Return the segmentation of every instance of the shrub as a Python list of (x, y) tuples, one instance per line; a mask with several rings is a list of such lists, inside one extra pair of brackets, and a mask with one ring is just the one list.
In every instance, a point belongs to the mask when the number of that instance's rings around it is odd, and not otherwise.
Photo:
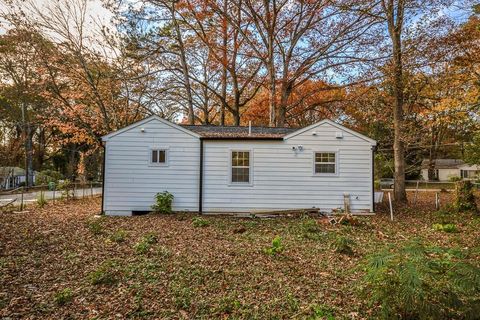
[(91, 272), (88, 276), (89, 282), (93, 285), (110, 285), (115, 284), (117, 280), (118, 266), (116, 262), (112, 260), (107, 260), (102, 263), (95, 271)]
[(156, 194), (155, 199), (155, 203), (152, 207), (153, 211), (157, 213), (169, 214), (172, 213), (172, 204), (174, 197), (172, 194), (167, 191), (163, 191), (165, 192), (158, 193)]
[(437, 231), (442, 231), (448, 233), (453, 233), (458, 232), (457, 228), (456, 228), (455, 224), (447, 223), (445, 224), (437, 223), (433, 225), (433, 229)]
[(36, 174), (35, 179), (35, 184), (38, 185), (45, 185), (50, 183), (51, 182), (55, 182), (53, 183), (57, 184), (59, 180), (63, 179), (63, 175), (59, 172), (54, 170), (43, 170)]
[(476, 206), (475, 199), (473, 191), (473, 185), (470, 181), (466, 180), (467, 181), (460, 181), (456, 183), (455, 192), (455, 201), (454, 205), (457, 211), (461, 212), (470, 211), (476, 211), (477, 207)]
[(59, 306), (61, 306), (66, 305), (66, 304), (71, 302), (73, 298), (73, 293), (71, 289), (67, 288), (64, 289), (56, 293), (54, 297), (54, 302)]
[(266, 254), (273, 256), (274, 256), (281, 253), (284, 249), (283, 245), (282, 244), (282, 240), (280, 236), (276, 236), (272, 241), (272, 245), (264, 250)]
[(335, 252), (338, 253), (348, 255), (354, 255), (354, 251), (352, 247), (355, 244), (354, 241), (348, 238), (341, 236), (337, 237), (336, 237), (332, 245)]
[(205, 227), (209, 225), (210, 224), (209, 221), (200, 217), (195, 217), (192, 219), (192, 223), (194, 227)]
[(46, 200), (44, 192), (41, 191), (38, 196), (37, 199), (37, 203), (40, 208), (44, 207), (47, 203), (47, 200)]
[(449, 179), (450, 182), (457, 182), (462, 180), (463, 179), (459, 176), (450, 176)]
[(101, 222), (101, 218), (93, 218), (89, 220), (88, 220), (86, 224), (89, 231), (93, 233), (95, 235), (99, 235), (103, 233), (103, 228)]
[(371, 304), (380, 304), (380, 316), (385, 319), (450, 319), (454, 318), (473, 319), (480, 313), (480, 306), (477, 301), (480, 294), (480, 269), (462, 260), (463, 257), (460, 250), (450, 250), (437, 247), (427, 247), (417, 241), (412, 241), (399, 248), (392, 246), (373, 255), (369, 256), (367, 260), (364, 293)]
[(120, 243), (125, 241), (127, 234), (127, 232), (121, 229), (118, 230), (114, 232), (114, 233), (110, 235), (109, 239), (113, 242)]
[(58, 190), (61, 190), (62, 192), (62, 197), (66, 197), (67, 199), (70, 197), (74, 197), (73, 184), (70, 180), (67, 179), (63, 181), (58, 185)]

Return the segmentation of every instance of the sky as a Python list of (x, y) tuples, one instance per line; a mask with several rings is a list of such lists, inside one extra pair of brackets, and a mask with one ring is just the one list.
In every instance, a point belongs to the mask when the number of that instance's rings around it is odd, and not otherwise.
[[(103, 7), (101, 0), (88, 0), (87, 9), (87, 25), (92, 29), (94, 28), (97, 21), (101, 21), (101, 23), (108, 26), (113, 15), (110, 11)], [(36, 7), (43, 8), (47, 8), (52, 2), (58, 0), (26, 0), (28, 1), (17, 0), (17, 2), (21, 4), (22, 8), (26, 9), (29, 7), (26, 3), (30, 2), (34, 3)], [(4, 34), (9, 27), (9, 25), (0, 19), (0, 34)], [(0, 0), (0, 13), (8, 12), (8, 7), (4, 0)], [(76, 0), (69, 0), (74, 1)]]

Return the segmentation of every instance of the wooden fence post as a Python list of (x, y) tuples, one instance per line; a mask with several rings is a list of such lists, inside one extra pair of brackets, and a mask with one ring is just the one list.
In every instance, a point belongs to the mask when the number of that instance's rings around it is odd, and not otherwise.
[(418, 193), (419, 185), (419, 181), (417, 181), (416, 186), (416, 188), (414, 200), (414, 204), (418, 203), (417, 202)]

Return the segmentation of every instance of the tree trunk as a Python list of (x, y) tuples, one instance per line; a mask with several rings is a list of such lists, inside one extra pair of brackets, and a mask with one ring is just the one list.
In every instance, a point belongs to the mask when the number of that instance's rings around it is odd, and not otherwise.
[(184, 80), (184, 85), (186, 90), (186, 94), (188, 111), (188, 124), (193, 125), (195, 121), (195, 117), (194, 113), (192, 93), (190, 81), (189, 73), (184, 45), (180, 29), (175, 13), (175, 1), (173, 1), (171, 9), (172, 19), (175, 31), (180, 53), (180, 61), (182, 69)]
[(404, 0), (399, 0), (395, 9), (393, 1), (387, 4), (383, 1), (383, 6), (386, 13), (389, 34), (392, 41), (393, 86), (394, 98), (393, 115), (394, 137), (394, 194), (396, 202), (407, 202), (405, 187), (405, 149), (403, 139), (403, 125), (404, 117), (403, 113), (404, 99), (403, 67), (402, 60), (402, 51), (401, 34), (403, 26), (404, 6)]
[[(222, 20), (222, 56), (223, 62), (222, 62), (221, 85), (221, 95), (223, 100), (226, 101), (227, 95), (227, 56), (228, 34), (228, 29), (227, 18), (224, 16)], [(224, 103), (220, 103), (220, 125), (223, 126), (225, 125), (225, 113), (226, 109)], [(224, 0), (223, 7), (224, 12), (227, 12), (228, 8), (228, 0)]]
[(288, 100), (291, 94), (293, 85), (291, 82), (287, 81), (283, 81), (282, 83), (281, 92), (281, 96), (280, 103), (277, 107), (277, 120), (276, 122), (277, 126), (281, 127), (285, 126), (286, 118), (286, 113), (288, 102)]

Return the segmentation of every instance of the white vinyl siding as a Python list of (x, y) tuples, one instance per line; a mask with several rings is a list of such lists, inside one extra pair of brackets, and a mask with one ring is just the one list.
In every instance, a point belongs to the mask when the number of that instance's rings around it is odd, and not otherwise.
[[(369, 211), (373, 208), (372, 191), (373, 186), (372, 175), (372, 158), (371, 143), (348, 132), (343, 132), (343, 139), (335, 139), (337, 129), (326, 123), (315, 128), (284, 141), (280, 140), (249, 140), (245, 141), (227, 140), (204, 141), (204, 193), (203, 208), (205, 212), (245, 212), (271, 210), (292, 209), (317, 207), (327, 211), (343, 206), (343, 193), (350, 193), (351, 207), (353, 211)], [(231, 168), (229, 160), (230, 150), (251, 150), (253, 156), (251, 163), (251, 174), (254, 179), (253, 185), (239, 185), (234, 188), (230, 187), (229, 172)], [(312, 155), (316, 152), (334, 152), (336, 156), (336, 175), (314, 175)], [(302, 146), (301, 152), (297, 146)], [(311, 131), (316, 131), (313, 136)]]
[[(130, 129), (112, 137), (106, 142), (105, 196), (104, 209), (107, 214), (130, 215), (132, 210), (145, 211), (150, 210), (157, 192), (168, 191), (174, 195), (173, 210), (179, 210), (198, 211), (199, 159), (199, 139), (160, 121), (153, 119), (139, 127)], [(151, 150), (166, 150), (166, 166), (151, 165), (152, 155)], [(143, 127), (145, 132), (140, 132)]]

